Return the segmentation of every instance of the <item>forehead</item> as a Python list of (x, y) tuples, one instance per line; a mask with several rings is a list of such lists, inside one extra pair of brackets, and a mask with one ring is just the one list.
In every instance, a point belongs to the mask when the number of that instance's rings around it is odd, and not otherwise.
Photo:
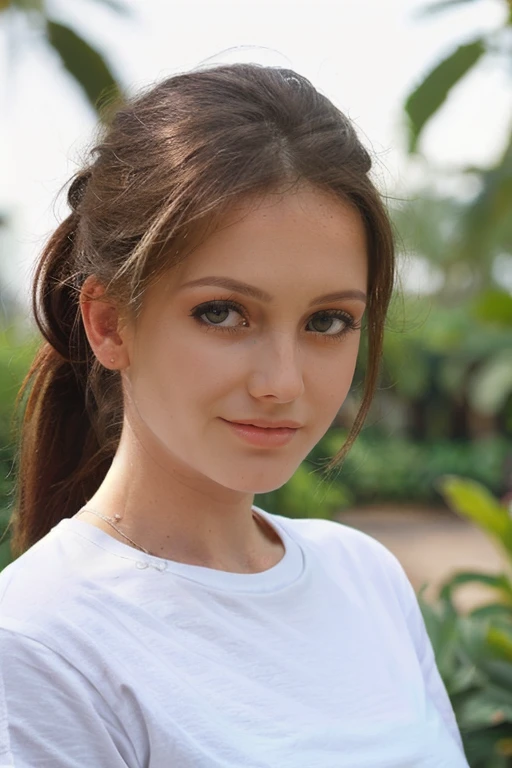
[(177, 295), (190, 289), (184, 284), (209, 276), (223, 276), (253, 285), (279, 300), (292, 297), (297, 304), (308, 303), (314, 297), (338, 290), (352, 289), (367, 291), (367, 248), (365, 228), (360, 214), (354, 206), (321, 189), (305, 185), (289, 191), (270, 192), (242, 200), (234, 205), (219, 219), (192, 233), (185, 258), (146, 291), (144, 315), (150, 306), (156, 311), (163, 308)]
[(312, 260), (327, 269), (331, 266), (335, 271), (351, 262), (358, 262), (362, 272), (366, 273), (366, 234), (361, 216), (355, 207), (328, 192), (309, 186), (303, 186), (288, 192), (271, 192), (236, 203), (209, 231), (192, 250), (175, 272), (176, 285), (194, 278), (208, 266), (211, 275), (211, 268), (252, 269), (257, 275), (259, 265), (265, 270), (272, 264), (273, 270), (305, 267)]

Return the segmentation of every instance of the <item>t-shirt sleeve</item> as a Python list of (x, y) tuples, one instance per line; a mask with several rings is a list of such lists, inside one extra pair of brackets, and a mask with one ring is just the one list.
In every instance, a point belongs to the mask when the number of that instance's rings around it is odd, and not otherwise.
[(436, 663), (433, 647), (426, 629), (425, 622), (414, 590), (400, 562), (388, 549), (387, 551), (391, 558), (398, 582), (400, 599), (419, 661), (427, 691), (457, 743), (464, 754), (463, 743), (452, 705)]
[(101, 695), (80, 671), (59, 654), (38, 641), (4, 628), (0, 628), (0, 768), (83, 768), (87, 766), (107, 766), (111, 768), (139, 768), (134, 748), (116, 716)]
[(3, 679), (2, 675), (0, 675), (0, 768), (12, 768), (13, 764), (13, 761), (8, 734), (7, 711)]

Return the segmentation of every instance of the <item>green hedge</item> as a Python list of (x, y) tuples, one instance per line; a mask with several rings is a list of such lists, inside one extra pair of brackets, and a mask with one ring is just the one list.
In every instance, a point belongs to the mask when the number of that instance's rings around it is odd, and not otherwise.
[(512, 444), (504, 438), (494, 438), (472, 442), (439, 441), (431, 443), (416, 443), (405, 438), (380, 436), (366, 429), (358, 438), (348, 455), (341, 469), (327, 481), (322, 482), (321, 468), (339, 449), (346, 435), (341, 430), (331, 429), (313, 450), (297, 472), (284, 487), (268, 494), (259, 494), (255, 502), (266, 509), (295, 517), (328, 517), (338, 509), (365, 504), (392, 503), (403, 504), (412, 503), (442, 505), (442, 499), (436, 489), (437, 478), (445, 474), (461, 475), (482, 483), (499, 496), (508, 491), (505, 473), (506, 458), (512, 457)]

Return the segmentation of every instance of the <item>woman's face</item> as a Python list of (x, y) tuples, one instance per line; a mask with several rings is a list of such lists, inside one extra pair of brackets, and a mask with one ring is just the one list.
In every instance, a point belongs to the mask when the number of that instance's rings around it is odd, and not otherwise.
[[(367, 286), (367, 254), (363, 222), (356, 211), (317, 188), (303, 187), (296, 192), (270, 194), (239, 206), (182, 264), (148, 290), (141, 316), (126, 340), (130, 363), (123, 373), (126, 415), (149, 450), (153, 445), (183, 471), (237, 491), (259, 493), (282, 487), (330, 426), (348, 392), (354, 374)], [(301, 426), (295, 429), (270, 430), (233, 427), (232, 421), (292, 421)]]

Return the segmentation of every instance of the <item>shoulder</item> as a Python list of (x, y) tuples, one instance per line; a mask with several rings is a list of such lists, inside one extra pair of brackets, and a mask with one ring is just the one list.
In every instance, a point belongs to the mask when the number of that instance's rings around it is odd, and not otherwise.
[(50, 637), (59, 631), (59, 627), (73, 620), (88, 591), (85, 563), (94, 558), (94, 554), (84, 550), (79, 540), (74, 537), (65, 535), (62, 529), (56, 526), (35, 544), (0, 572), (0, 628), (15, 630), (21, 634), (26, 631), (35, 641), (41, 636)]
[(318, 518), (290, 518), (278, 515), (270, 515), (274, 520), (285, 529), (287, 533), (304, 544), (328, 556), (334, 556), (338, 558), (341, 554), (354, 565), (363, 565), (367, 568), (373, 566), (380, 567), (401, 568), (396, 556), (384, 545), (380, 541), (358, 529), (334, 520)]
[(272, 514), (271, 518), (299, 543), (317, 556), (316, 561), (338, 578), (358, 580), (366, 583), (371, 582), (384, 591), (391, 591), (397, 596), (406, 613), (411, 600), (415, 601), (414, 590), (398, 558), (383, 544), (373, 537), (357, 529), (337, 521), (318, 518), (291, 518)]

